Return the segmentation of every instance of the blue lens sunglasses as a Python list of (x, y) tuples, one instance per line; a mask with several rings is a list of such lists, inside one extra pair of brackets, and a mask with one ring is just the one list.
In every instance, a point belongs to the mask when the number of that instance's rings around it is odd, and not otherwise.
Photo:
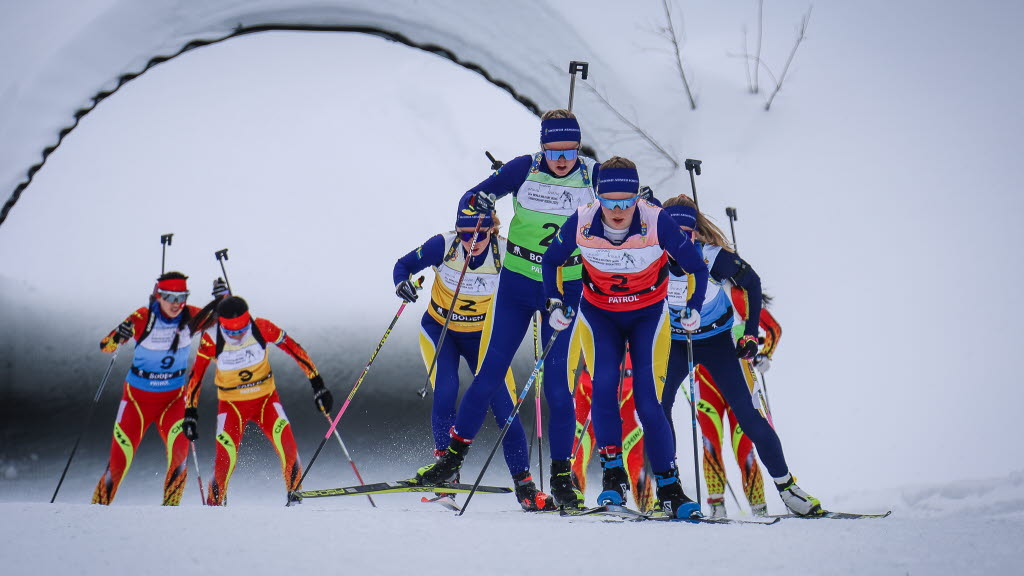
[(611, 210), (618, 208), (623, 210), (627, 209), (636, 204), (639, 197), (640, 196), (636, 195), (630, 198), (613, 200), (609, 199), (605, 199), (599, 196), (599, 200), (604, 208)]
[(568, 161), (574, 161), (578, 156), (578, 149), (562, 150), (555, 150), (547, 149), (543, 151), (548, 161), (556, 161), (563, 157)]
[[(462, 241), (468, 242), (472, 242), (474, 235), (474, 231), (459, 231), (458, 234)], [(489, 229), (481, 229), (476, 235), (476, 241), (478, 242), (482, 241), (486, 238), (489, 233)]]
[(165, 301), (172, 304), (181, 303), (186, 301), (190, 293), (189, 291), (181, 292), (175, 292), (160, 290), (158, 290), (158, 296)]

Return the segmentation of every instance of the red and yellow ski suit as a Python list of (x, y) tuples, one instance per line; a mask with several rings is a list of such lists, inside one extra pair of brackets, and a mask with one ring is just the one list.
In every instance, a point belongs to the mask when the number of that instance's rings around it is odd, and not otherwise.
[(274, 344), (294, 359), (310, 379), (318, 374), (317, 369), (303, 348), (271, 321), (255, 317), (239, 340), (228, 338), (218, 324), (204, 332), (186, 391), (186, 405), (190, 408), (196, 407), (203, 377), (212, 359), (216, 362), (215, 384), (218, 391), (217, 443), (214, 476), (209, 486), (207, 501), (208, 505), (225, 505), (229, 480), (234, 471), (245, 426), (248, 421), (255, 422), (271, 442), (278, 454), (287, 491), (298, 490), (301, 470), (291, 426), (280, 402), (266, 349), (268, 343)]

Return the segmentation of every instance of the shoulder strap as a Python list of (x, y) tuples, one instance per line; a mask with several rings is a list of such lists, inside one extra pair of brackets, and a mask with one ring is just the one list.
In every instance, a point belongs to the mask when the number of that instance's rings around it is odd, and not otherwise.
[(262, 348), (266, 349), (266, 340), (259, 329), (255, 317), (252, 321), (252, 332), (253, 336)]

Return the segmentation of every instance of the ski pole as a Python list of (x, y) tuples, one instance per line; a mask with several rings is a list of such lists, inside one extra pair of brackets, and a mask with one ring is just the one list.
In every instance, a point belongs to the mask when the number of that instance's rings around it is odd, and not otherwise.
[(493, 155), (489, 151), (485, 151), (486, 156), (491, 162), (491, 170), (497, 172), (502, 167), (504, 163), (502, 161), (495, 159)]
[(226, 284), (230, 293), (235, 293), (231, 289), (230, 282), (227, 275), (225, 266), (224, 261), (229, 259), (228, 256), (228, 249), (226, 248), (215, 252), (215, 256), (222, 269), (223, 276)]
[(165, 265), (166, 247), (172, 244), (173, 232), (168, 234), (163, 234), (160, 238), (162, 246), (161, 276), (165, 273)]
[[(536, 437), (538, 444), (538, 457), (540, 481), (540, 490), (544, 492), (544, 466), (543, 433), (542, 413), (541, 400), (544, 372), (542, 367), (536, 379), (535, 400), (535, 419)], [(535, 362), (539, 357), (541, 352), (540, 347), (539, 325), (543, 318), (538, 310), (534, 315), (534, 344)]]
[(695, 479), (696, 491), (697, 499), (694, 501), (702, 508), (700, 484), (700, 471), (698, 458), (697, 423), (696, 406), (697, 402), (695, 382), (695, 374), (693, 358), (692, 335), (687, 331), (687, 342), (689, 373), (692, 423), (692, 433)]
[(571, 61), (569, 67), (569, 73), (571, 77), (568, 106), (568, 111), (572, 112), (574, 97), (574, 89), (576, 78), (576, 73), (580, 71), (581, 79), (585, 80), (588, 78), (589, 66), (589, 62), (575, 61)]
[(686, 159), (684, 164), (686, 169), (689, 173), (693, 195), (693, 199), (698, 212), (700, 211), (696, 188), (694, 175), (701, 176), (701, 160)]
[(738, 256), (738, 247), (735, 234), (734, 223), (738, 219), (737, 212), (735, 207), (726, 207), (725, 211), (730, 223), (730, 227), (733, 247)]
[(200, 473), (200, 469), (195, 442), (190, 440), (189, 442), (194, 465), (196, 470), (196, 474), (201, 498), (201, 504), (205, 506), (206, 502), (204, 485)]
[(556, 330), (549, 339), (529, 378), (523, 388), (511, 413), (508, 417), (500, 432), (499, 436), (491, 450), (481, 470), (458, 515), (462, 516), (465, 512), (472, 498), (479, 486), (487, 469), (495, 454), (497, 449), (501, 444), (519, 411), (543, 364), (545, 358), (549, 352), (560, 332)]
[[(424, 386), (416, 392), (422, 400), (425, 398), (431, 386), (431, 380), (444, 340), (449, 328), (450, 323), (462, 286), (464, 277), (468, 269), (469, 262), (472, 258), (481, 226), (486, 213), (482, 211), (477, 220), (472, 241), (470, 247), (469, 252), (466, 256), (452, 299), (451, 303), (445, 317), (445, 321), (430, 365)], [(461, 248), (461, 241), (458, 241), (458, 248)]]
[[(357, 467), (340, 435), (339, 431), (335, 428), (334, 435), (343, 451), (344, 455), (350, 464), (360, 485), (366, 485)], [(376, 508), (375, 502), (369, 494), (366, 495), (369, 501), (374, 508)], [(328, 422), (332, 421), (329, 413), (323, 412), (324, 415)]]
[[(297, 485), (301, 485), (324, 446), (335, 430), (340, 420), (369, 370), (375, 358), (384, 345), (390, 334), (408, 303), (403, 301), (383, 336), (357, 380), (341, 408), (332, 421), (329, 429), (315, 451), (314, 454), (299, 480)], [(415, 283), (420, 286), (425, 279), (422, 275)], [(292, 503), (291, 493), (287, 505)]]
[(83, 428), (76, 440), (73, 447), (52, 497), (50, 503), (54, 503), (56, 497), (60, 489), (82, 438), (88, 428), (101, 395), (118, 354), (116, 350), (112, 354), (111, 359), (102, 378), (91, 405)]

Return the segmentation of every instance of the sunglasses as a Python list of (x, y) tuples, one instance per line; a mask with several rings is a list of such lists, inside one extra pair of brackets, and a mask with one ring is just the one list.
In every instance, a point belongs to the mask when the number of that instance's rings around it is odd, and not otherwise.
[(248, 325), (244, 327), (237, 330), (229, 330), (222, 327), (226, 335), (231, 337), (236, 338), (244, 333), (248, 329)]
[(624, 210), (629, 208), (636, 204), (638, 197), (636, 195), (629, 198), (623, 199), (612, 200), (599, 197), (602, 206), (607, 209), (612, 210), (616, 209), (616, 208)]
[[(473, 241), (474, 235), (474, 231), (458, 231), (458, 235), (462, 241), (469, 242)], [(478, 242), (482, 241), (486, 238), (489, 233), (489, 229), (481, 229), (476, 235), (476, 241)]]
[(578, 149), (562, 150), (555, 150), (547, 149), (543, 151), (548, 161), (556, 161), (562, 158), (566, 159), (568, 161), (574, 161), (578, 156)]
[(161, 299), (171, 304), (182, 303), (186, 301), (190, 293), (189, 291), (181, 292), (177, 292), (158, 290), (157, 293)]

